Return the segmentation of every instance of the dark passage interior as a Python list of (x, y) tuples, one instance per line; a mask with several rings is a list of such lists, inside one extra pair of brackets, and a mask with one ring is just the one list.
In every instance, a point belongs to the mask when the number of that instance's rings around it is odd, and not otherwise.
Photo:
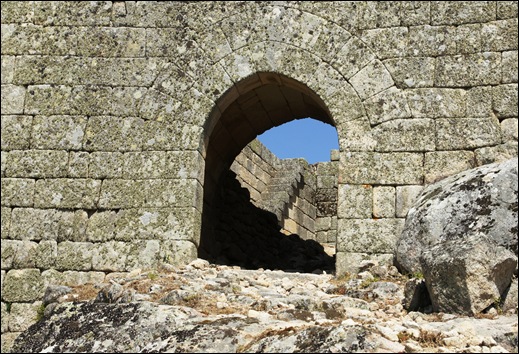
[(326, 123), (334, 125), (329, 113), (321, 99), (306, 86), (294, 80), (275, 73), (257, 73), (237, 84), (222, 96), (206, 125), (205, 146), (204, 208), (203, 213), (199, 257), (218, 264), (236, 265), (250, 269), (276, 269), (288, 271), (311, 272), (317, 270), (333, 271), (335, 264), (334, 257), (328, 255), (320, 244), (313, 240), (305, 240), (296, 234), (287, 235), (280, 230), (278, 216), (251, 203), (249, 191), (241, 186), (234, 172), (230, 168), (237, 155), (258, 135), (271, 128), (295, 119), (305, 118), (311, 116)]

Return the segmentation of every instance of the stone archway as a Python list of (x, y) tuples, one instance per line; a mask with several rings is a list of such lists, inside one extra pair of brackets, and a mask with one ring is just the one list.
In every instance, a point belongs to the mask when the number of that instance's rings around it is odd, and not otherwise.
[[(206, 125), (205, 141), (204, 211), (203, 214), (199, 254), (201, 257), (225, 263), (233, 262), (246, 267), (313, 271), (314, 269), (331, 269), (334, 265), (333, 259), (325, 253), (315, 240), (305, 239), (293, 234), (289, 237), (281, 233), (278, 225), (283, 217), (267, 210), (268, 208), (259, 208), (251, 203), (249, 193), (243, 188), (240, 190), (239, 184), (228, 170), (238, 154), (258, 135), (271, 128), (296, 119), (310, 116), (333, 126), (336, 125), (323, 101), (310, 88), (300, 82), (274, 72), (258, 72), (235, 84), (235, 90), (230, 90), (222, 96), (221, 100), (231, 102), (223, 111), (216, 113), (213, 111)], [(266, 154), (255, 155), (254, 158), (264, 159), (257, 165), (253, 158), (246, 162), (256, 165), (251, 170), (257, 167), (259, 176), (260, 164), (270, 172), (259, 178), (262, 185), (279, 178), (281, 174), (286, 178), (287, 172), (279, 165), (279, 161), (268, 161)], [(296, 176), (298, 186), (293, 194), (312, 194), (306, 198), (313, 203), (313, 186), (305, 188), (304, 173)], [(299, 195), (293, 195), (290, 186), (286, 202), (299, 197)], [(271, 199), (276, 200), (276, 197), (283, 193), (272, 193)], [(276, 201), (267, 200), (268, 205)], [(246, 219), (252, 219), (256, 221), (253, 223)], [(277, 203), (284, 203), (282, 200), (277, 200)], [(308, 260), (304, 263), (302, 257)]]

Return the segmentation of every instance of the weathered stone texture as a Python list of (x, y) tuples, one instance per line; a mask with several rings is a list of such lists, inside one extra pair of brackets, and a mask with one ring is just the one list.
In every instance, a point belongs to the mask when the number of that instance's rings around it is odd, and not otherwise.
[(493, 85), (501, 83), (501, 54), (497, 52), (485, 52), (483, 53), (438, 57), (436, 61), (435, 81), (435, 85), (439, 87), (462, 87), (482, 85)]
[(495, 145), (501, 143), (501, 129), (498, 121), (494, 118), (469, 118), (465, 119), (436, 119), (437, 139), (437, 150), (444, 150), (472, 149), (487, 146)]
[(8, 238), (11, 225), (11, 215), (12, 209), (3, 207), (1, 209), (0, 219), (1, 223), (1, 239)]
[(430, 152), (425, 154), (425, 163), (424, 167), (425, 179), (426, 184), (432, 183), (449, 176), (475, 167), (475, 160), (474, 153), (470, 151), (447, 151), (441, 152)]
[(431, 20), (432, 24), (453, 24), (453, 25), (466, 23), (483, 22), (491, 21), (495, 19), (496, 9), (496, 2), (488, 1), (464, 1), (448, 2), (436, 1), (431, 3), (431, 12), (432, 16)]
[(32, 206), (34, 202), (35, 186), (35, 180), (31, 179), (19, 178), (2, 178), (1, 181), (1, 202), (2, 206)]
[(502, 55), (502, 83), (518, 83), (518, 53), (516, 49), (515, 51), (503, 52)]
[(435, 123), (433, 119), (396, 119), (376, 126), (372, 130), (373, 138), (378, 142), (374, 150), (382, 152), (407, 151), (435, 151)]
[(395, 187), (389, 186), (378, 186), (373, 188), (373, 218), (395, 218), (395, 208), (396, 204), (395, 199)]
[(68, 154), (66, 151), (46, 150), (14, 150), (9, 153), (7, 161), (7, 168), (5, 173), (7, 177), (19, 177), (42, 178), (52, 178), (67, 177), (67, 170)]
[(2, 111), (1, 122), (1, 147), (2, 151), (6, 150), (27, 149), (30, 147), (31, 137), (31, 133), (33, 118), (32, 116), (26, 116), (4, 115), (5, 112)]
[(337, 237), (337, 251), (359, 253), (365, 252), (370, 253), (392, 253), (395, 248), (397, 239), (404, 228), (405, 219), (387, 218), (383, 219), (338, 219), (339, 231)]
[(435, 58), (431, 57), (408, 57), (404, 58), (396, 58), (384, 60), (383, 62), (392, 76), (396, 86), (399, 88), (409, 88), (432, 87), (434, 82)]
[(438, 118), (461, 117), (465, 117), (466, 111), (466, 103), (467, 95), (466, 91), (461, 89), (424, 88), (422, 89), (408, 90), (408, 102), (413, 116), (417, 118)]
[(37, 149), (79, 150), (83, 147), (87, 118), (83, 116), (35, 116), (33, 120), (33, 124), (31, 132), (31, 147)]
[(396, 218), (405, 218), (409, 210), (417, 199), (424, 187), (420, 185), (413, 186), (396, 186)]
[(351, 219), (356, 218), (358, 219), (363, 218), (370, 218), (372, 215), (373, 193), (373, 189), (371, 185), (340, 184), (338, 190), (338, 195), (337, 216), (340, 218), (347, 218)]
[(516, 118), (510, 118), (502, 121), (501, 124), (502, 133), (503, 141), (517, 141), (519, 137), (518, 136), (518, 119)]
[(26, 88), (22, 86), (19, 86), (8, 84), (4, 85), (1, 85), (1, 108), (2, 114), (23, 114), (26, 94)]
[(12, 303), (9, 316), (10, 317), (9, 324), (9, 332), (22, 332), (26, 330), (29, 326), (36, 322), (38, 315), (38, 310), (42, 304), (40, 300), (32, 303)]
[(509, 117), (518, 117), (518, 88), (517, 84), (509, 84), (507, 85), (501, 85), (493, 87), (493, 108), (496, 113), (500, 118)]
[(394, 86), (364, 101), (364, 106), (372, 126), (389, 120), (405, 118), (411, 117), (411, 112), (409, 108), (405, 94)]
[(422, 183), (423, 177), (423, 162), (424, 156), (420, 153), (413, 153), (401, 152), (391, 153), (351, 152), (351, 153), (341, 153), (340, 168), (344, 173), (339, 175), (339, 183), (364, 184), (418, 184)]
[(44, 285), (39, 269), (27, 269), (13, 270), (15, 269), (8, 271), (3, 282), (2, 293), (2, 300), (8, 302), (29, 302), (38, 300), (43, 296), (44, 290)]
[(101, 187), (101, 181), (90, 179), (41, 179), (36, 181), (35, 185), (34, 200), (34, 206), (38, 208), (75, 208), (92, 209), (96, 207), (99, 196), (99, 192)]

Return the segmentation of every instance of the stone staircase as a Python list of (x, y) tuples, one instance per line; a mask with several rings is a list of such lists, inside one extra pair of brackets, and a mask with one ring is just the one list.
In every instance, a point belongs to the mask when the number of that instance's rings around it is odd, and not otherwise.
[[(290, 160), (284, 160), (284, 162), (271, 178), (268, 183), (264, 193), (262, 193), (261, 198), (258, 203), (261, 208), (275, 214), (281, 226), (291, 204), (295, 201), (298, 191), (302, 186), (304, 182), (304, 165), (300, 159), (294, 159), (287, 163)], [(307, 162), (303, 160), (305, 164)]]

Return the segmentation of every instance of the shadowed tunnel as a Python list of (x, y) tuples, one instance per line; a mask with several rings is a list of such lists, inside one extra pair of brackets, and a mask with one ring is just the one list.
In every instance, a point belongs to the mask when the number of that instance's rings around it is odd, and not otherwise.
[(275, 215), (252, 204), (248, 190), (242, 187), (229, 167), (243, 148), (264, 131), (296, 119), (311, 117), (335, 126), (324, 103), (311, 89), (297, 81), (275, 73), (257, 73), (241, 81), (221, 97), (217, 107), (227, 106), (221, 110), (215, 108), (208, 120), (205, 129), (205, 148), (204, 207), (202, 219), (202, 232), (198, 256), (220, 264), (238, 265), (245, 268), (254, 269), (260, 268), (310, 272), (316, 269), (329, 270), (334, 269), (334, 258), (325, 253), (320, 244), (312, 240), (304, 240), (297, 235), (286, 235), (280, 231), (279, 221)]

